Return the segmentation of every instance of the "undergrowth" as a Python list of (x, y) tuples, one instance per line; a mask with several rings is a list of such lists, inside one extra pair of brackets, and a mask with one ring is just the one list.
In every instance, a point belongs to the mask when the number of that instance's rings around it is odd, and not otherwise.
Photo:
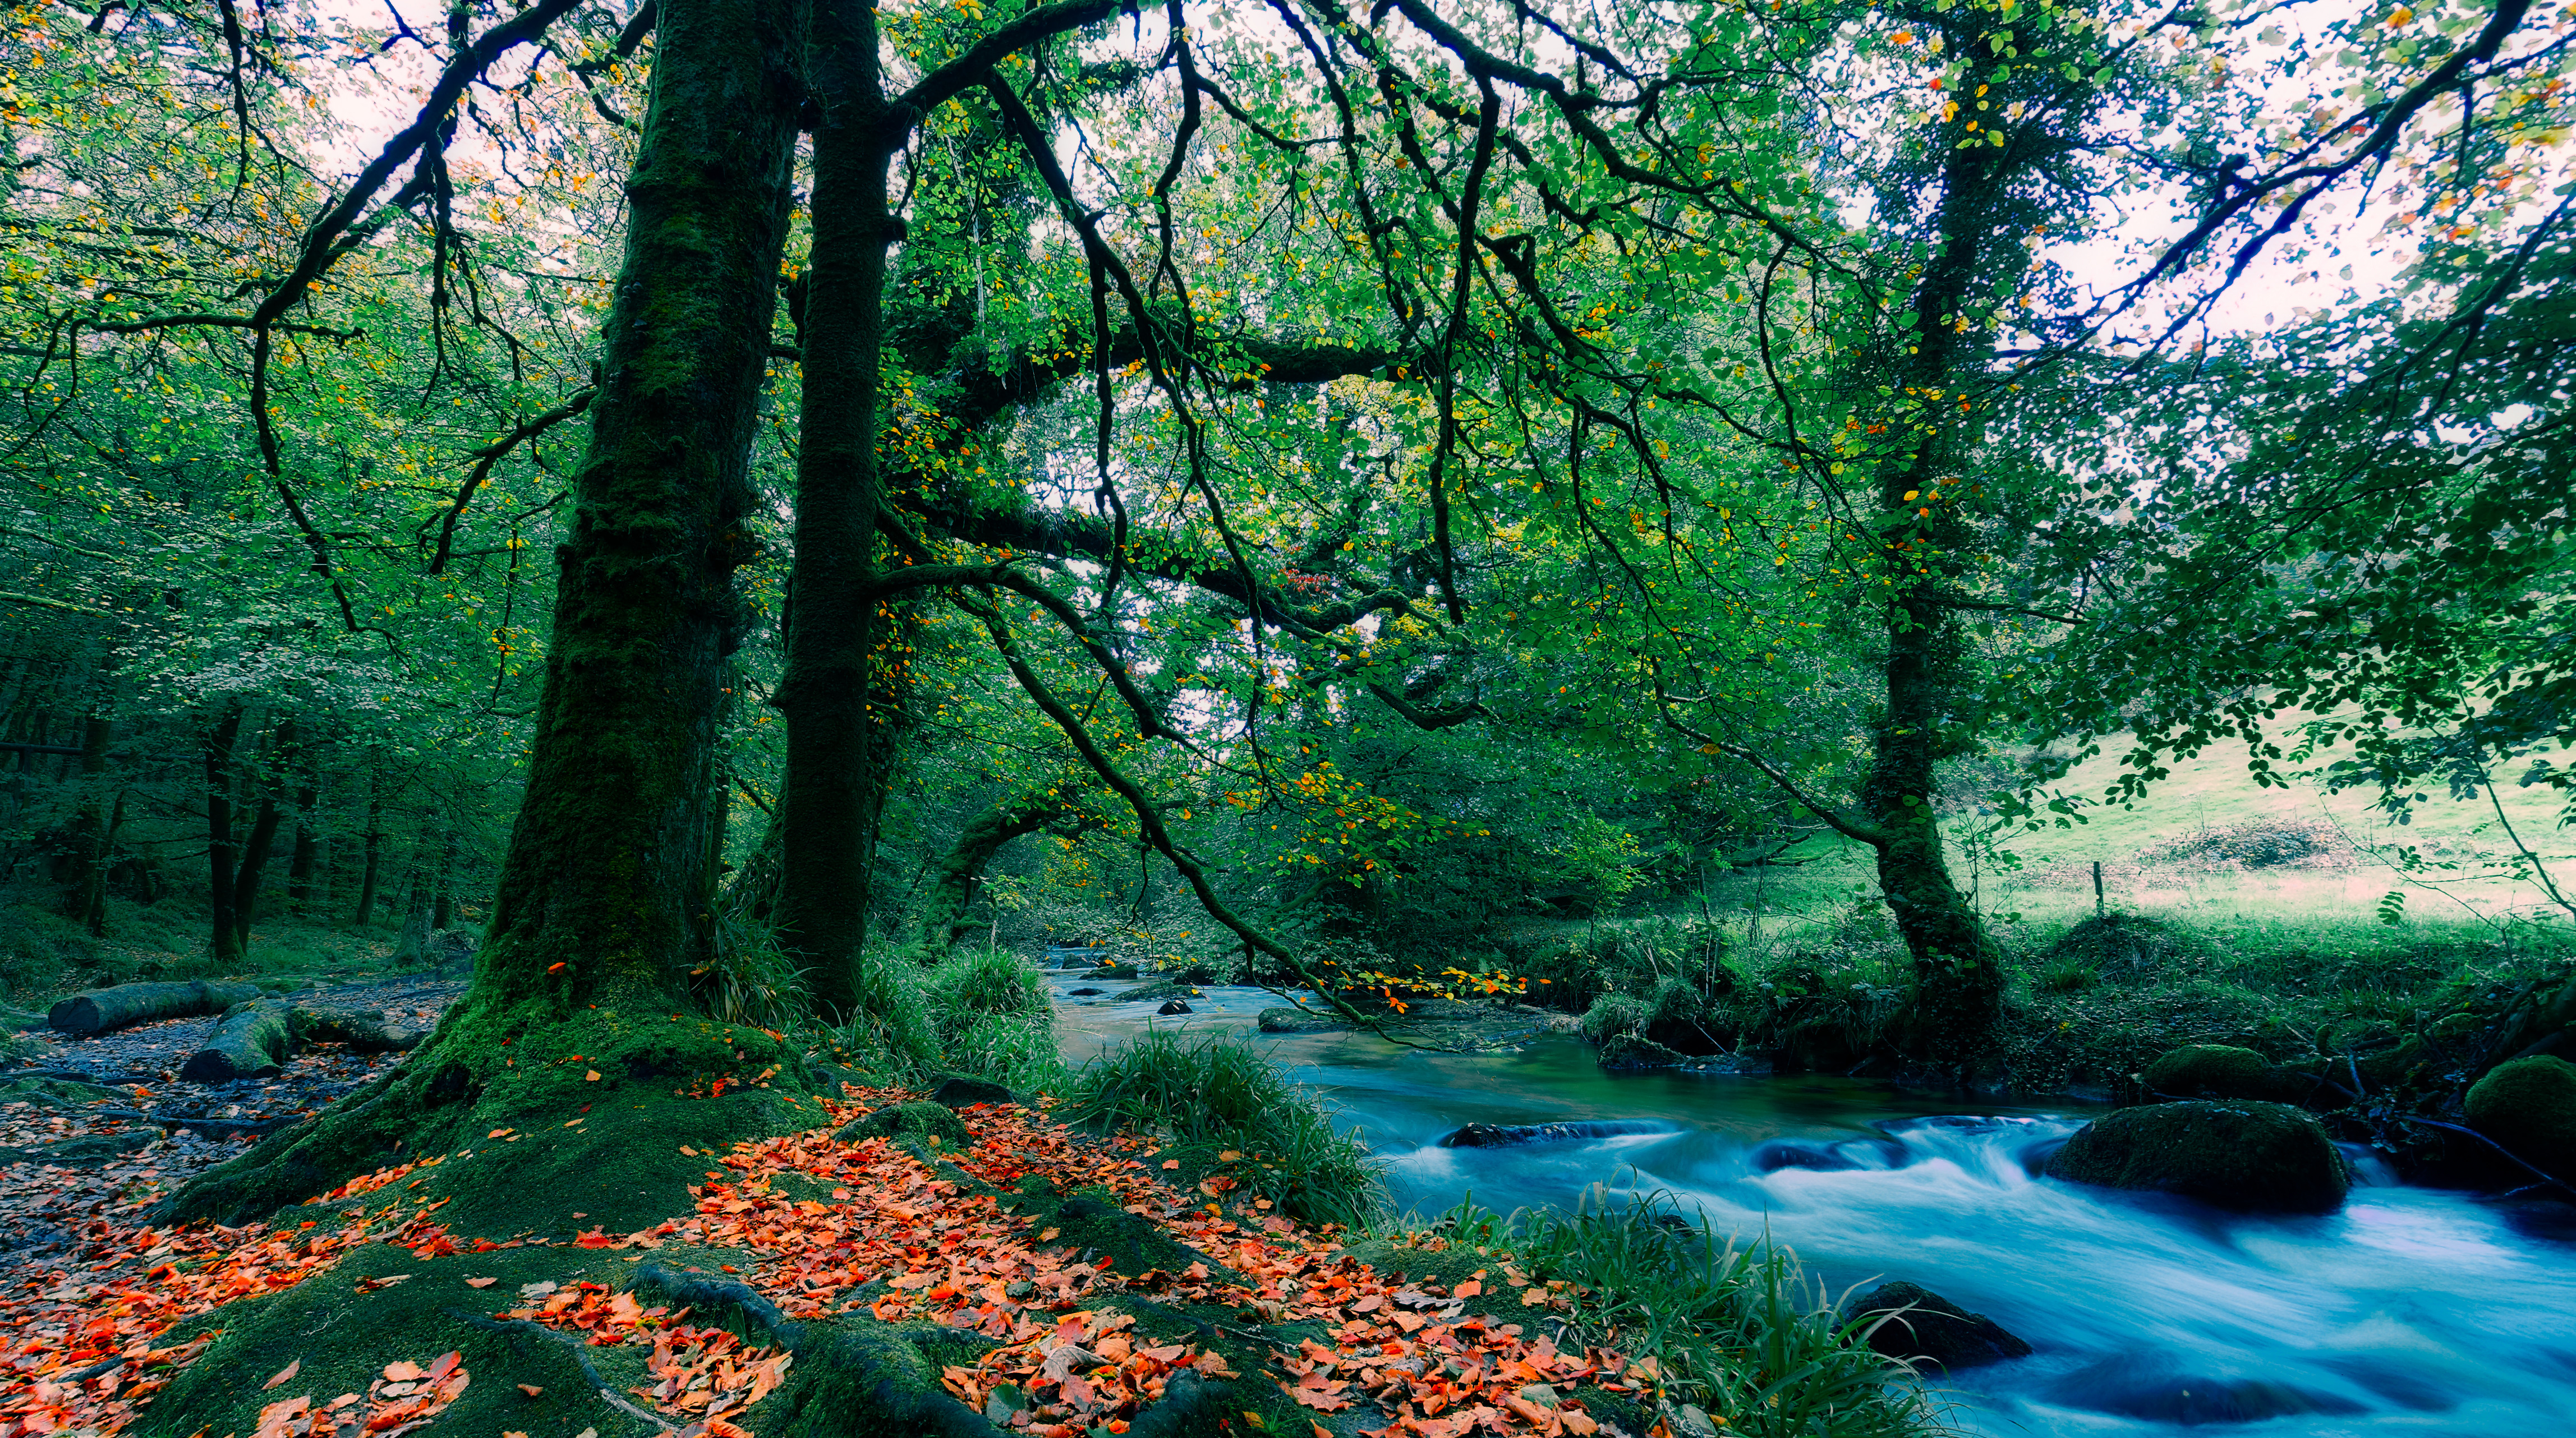
[(1339, 1131), (1317, 1097), (1289, 1080), (1275, 1064), (1238, 1038), (1208, 1038), (1189, 1043), (1158, 1027), (1074, 1072), (1054, 1117), (1071, 1124), (1153, 1134), (1186, 1160), (1213, 1161), (1220, 1153), (1237, 1152), (1250, 1162), (1230, 1166), (1254, 1192), (1298, 1219), (1363, 1227), (1383, 1211), (1385, 1191), (1367, 1151), (1356, 1137)]
[(1768, 1240), (1743, 1244), (1685, 1220), (1658, 1194), (1614, 1200), (1597, 1184), (1570, 1210), (1547, 1208), (1499, 1215), (1465, 1200), (1433, 1226), (1445, 1241), (1520, 1267), (1540, 1281), (1564, 1281), (1574, 1297), (1574, 1323), (1586, 1340), (1617, 1351), (1632, 1362), (1652, 1358), (1671, 1403), (1700, 1406), (1728, 1432), (1778, 1438), (1915, 1438), (1951, 1431), (1906, 1365), (1879, 1355), (1866, 1344), (1868, 1325), (1844, 1322), (1837, 1299), (1807, 1273), (1793, 1251)]

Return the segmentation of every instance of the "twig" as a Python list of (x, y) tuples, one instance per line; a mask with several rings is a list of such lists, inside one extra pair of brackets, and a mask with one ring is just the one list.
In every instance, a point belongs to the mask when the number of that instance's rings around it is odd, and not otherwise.
[(2400, 1116), (2401, 1122), (2433, 1127), (2465, 1135), (2484, 1143), (2511, 1162), (2540, 1179), (2543, 1185), (2557, 1188), (2576, 1197), (2576, 1187), (2522, 1159), (2491, 1138), (2465, 1126), (2411, 1116)]

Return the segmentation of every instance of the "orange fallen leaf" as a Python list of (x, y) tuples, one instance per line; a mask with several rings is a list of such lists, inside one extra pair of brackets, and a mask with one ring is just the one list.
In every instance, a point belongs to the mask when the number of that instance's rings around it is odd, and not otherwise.
[(497, 1282), (497, 1278), (493, 1277), (482, 1277), (465, 1279), (467, 1286), (478, 1289), (490, 1287)]
[(417, 1365), (405, 1360), (398, 1360), (387, 1365), (382, 1371), (382, 1376), (387, 1380), (393, 1382), (415, 1382), (425, 1376), (424, 1371)]
[(558, 961), (548, 966), (547, 973), (556, 973), (568, 967), (568, 962), (564, 961)]
[(585, 1081), (592, 1082), (596, 1082), (601, 1079), (601, 1075), (596, 1069), (588, 1070), (585, 1075)]
[(263, 1390), (273, 1390), (293, 1378), (300, 1369), (300, 1357), (292, 1361), (283, 1369), (272, 1376), (261, 1386)]
[(540, 1396), (544, 1390), (541, 1386), (524, 1383), (516, 1385), (521, 1392), (531, 1398)]
[(1181, 1167), (1180, 1161), (1176, 1159), (1164, 1161), (1162, 1165), (1163, 1169), (1168, 1171), (1177, 1170)]

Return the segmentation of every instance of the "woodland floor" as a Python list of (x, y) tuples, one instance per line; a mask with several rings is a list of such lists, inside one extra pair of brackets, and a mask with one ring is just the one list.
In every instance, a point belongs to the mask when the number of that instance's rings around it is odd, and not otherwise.
[[(273, 1082), (199, 1091), (168, 1079), (207, 1021), (193, 1019), (58, 1047), (27, 1068), (129, 1082), (105, 1095), (58, 1080), (19, 1081), (0, 1120), (21, 1150), (111, 1140), (90, 1157), (22, 1158), (0, 1169), (0, 1435), (205, 1433), (215, 1438), (392, 1438), (428, 1424), (485, 1438), (675, 1434), (682, 1438), (872, 1431), (848, 1400), (909, 1387), (946, 1416), (1054, 1438), (1147, 1431), (1317, 1434), (1626, 1433), (1644, 1429), (1653, 1379), (1569, 1332), (1567, 1297), (1491, 1255), (1428, 1234), (1363, 1243), (1277, 1215), (1228, 1174), (1243, 1154), (1186, 1169), (1139, 1139), (1085, 1137), (1013, 1104), (963, 1110), (968, 1143), (862, 1134), (868, 1115), (919, 1096), (843, 1083), (820, 1107), (828, 1124), (705, 1150), (677, 1145), (709, 1166), (662, 1221), (622, 1234), (584, 1225), (532, 1193), (522, 1232), (451, 1232), (431, 1197), (471, 1149), (376, 1172), (258, 1225), (153, 1231), (144, 1214), (172, 1186), (244, 1145), (116, 1114), (216, 1109), (244, 1118), (292, 1118), (397, 1061), (316, 1052)], [(462, 986), (415, 982), (333, 994), (430, 1019)], [(498, 1129), (483, 1146), (574, 1140)], [(858, 1387), (832, 1380), (855, 1353), (872, 1369)]]

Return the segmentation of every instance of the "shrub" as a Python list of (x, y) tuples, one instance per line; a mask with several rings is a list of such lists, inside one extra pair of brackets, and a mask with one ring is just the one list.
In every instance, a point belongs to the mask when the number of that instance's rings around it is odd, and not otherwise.
[(1845, 1324), (1831, 1295), (1809, 1279), (1794, 1252), (1766, 1240), (1742, 1247), (1682, 1218), (1657, 1194), (1612, 1201), (1597, 1184), (1572, 1210), (1525, 1210), (1503, 1218), (1465, 1203), (1441, 1221), (1451, 1240), (1487, 1246), (1546, 1280), (1565, 1280), (1575, 1300), (1573, 1322), (1583, 1336), (1631, 1359), (1654, 1358), (1673, 1401), (1701, 1405), (1730, 1432), (1776, 1438), (1906, 1438), (1945, 1431), (1923, 1390), (1899, 1380), (1910, 1370), (1856, 1342), (1860, 1326)]
[(1134, 1129), (1162, 1136), (1174, 1147), (1209, 1158), (1222, 1151), (1241, 1151), (1253, 1164), (1234, 1168), (1256, 1193), (1301, 1220), (1361, 1225), (1378, 1214), (1384, 1193), (1373, 1162), (1356, 1137), (1338, 1132), (1322, 1103), (1240, 1039), (1212, 1038), (1186, 1044), (1168, 1030), (1155, 1028), (1121, 1049), (1102, 1054), (1073, 1075), (1057, 1117), (1104, 1130)]

